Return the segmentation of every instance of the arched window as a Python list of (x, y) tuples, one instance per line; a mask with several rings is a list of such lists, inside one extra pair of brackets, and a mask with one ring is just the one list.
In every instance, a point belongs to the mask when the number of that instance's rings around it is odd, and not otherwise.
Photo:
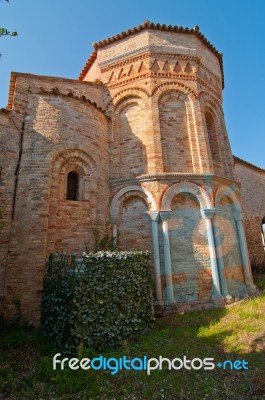
[(261, 224), (261, 230), (262, 240), (264, 249), (265, 251), (265, 217), (264, 217)]
[(213, 161), (221, 162), (220, 156), (220, 153), (218, 141), (218, 136), (214, 119), (211, 113), (207, 111), (206, 110), (205, 117), (206, 125), (209, 139), (210, 147), (212, 155)]
[(72, 171), (68, 173), (67, 178), (67, 200), (74, 200), (74, 201), (78, 200), (78, 192), (79, 180), (79, 176), (77, 172), (73, 171)]

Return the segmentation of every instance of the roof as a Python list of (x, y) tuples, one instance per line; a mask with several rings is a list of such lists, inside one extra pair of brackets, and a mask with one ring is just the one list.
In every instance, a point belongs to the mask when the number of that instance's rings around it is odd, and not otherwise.
[(188, 28), (162, 24), (156, 24), (149, 21), (145, 21), (144, 23), (121, 33), (93, 44), (95, 50), (88, 59), (83, 69), (80, 74), (78, 79), (81, 80), (83, 79), (93, 63), (96, 58), (98, 49), (122, 39), (136, 33), (149, 29), (172, 32), (188, 34), (193, 34), (217, 57), (219, 61), (222, 74), (222, 82), (224, 87), (223, 61), (223, 56), (207, 39), (200, 31), (198, 25), (193, 28)]
[(54, 77), (48, 76), (38, 75), (27, 73), (15, 72), (11, 72), (10, 83), (9, 88), (8, 103), (6, 109), (8, 111), (12, 110), (14, 95), (17, 77), (34, 78), (38, 79), (42, 79), (50, 81), (60, 81), (67, 82), (82, 83), (87, 84), (90, 86), (96, 86), (101, 85), (101, 82), (86, 82), (88, 81), (80, 82), (75, 79), (64, 78), (60, 77)]
[(259, 171), (264, 173), (265, 171), (265, 169), (261, 167), (257, 166), (256, 165), (242, 159), (236, 156), (233, 156), (235, 162), (236, 162), (246, 165), (248, 167), (249, 167), (259, 170)]

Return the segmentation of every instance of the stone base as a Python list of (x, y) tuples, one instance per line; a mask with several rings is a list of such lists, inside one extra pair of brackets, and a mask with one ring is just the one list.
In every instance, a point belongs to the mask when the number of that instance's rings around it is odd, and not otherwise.
[[(210, 309), (227, 307), (233, 305), (245, 299), (243, 298), (236, 298), (228, 295), (225, 297), (221, 297), (217, 299), (212, 299), (211, 301), (199, 302), (182, 303), (178, 302), (155, 302), (154, 307), (155, 317), (163, 317), (168, 315), (180, 313), (185, 312), (206, 310), (210, 310)], [(247, 287), (247, 294), (246, 298), (254, 296), (259, 292), (258, 288), (254, 284)]]
[(162, 317), (167, 315), (185, 312), (195, 311), (206, 310), (217, 308), (221, 308), (225, 306), (225, 302), (224, 297), (220, 299), (206, 302), (192, 302), (188, 303), (172, 302), (165, 302), (164, 305), (159, 304), (155, 304), (154, 306), (155, 314), (156, 317)]

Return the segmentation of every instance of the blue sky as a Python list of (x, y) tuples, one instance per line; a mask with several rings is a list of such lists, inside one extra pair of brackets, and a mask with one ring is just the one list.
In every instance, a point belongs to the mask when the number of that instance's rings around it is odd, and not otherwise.
[(10, 3), (0, 1), (0, 26), (18, 31), (19, 35), (14, 38), (5, 37), (0, 39), (0, 51), (2, 55), (0, 62), (0, 108), (6, 106), (10, 75), (10, 71), (26, 72), (35, 74), (76, 78), (79, 74), (92, 50), (91, 44), (142, 23), (147, 19), (153, 22), (190, 27), (199, 25), (202, 32), (215, 47), (224, 54), (225, 89), (223, 93), (225, 118), (233, 154), (265, 168), (264, 153), (264, 135), (265, 103), (263, 99), (263, 91), (265, 87), (265, 31), (264, 27), (265, 5), (263, 0), (221, 0), (195, 0), (139, 1), (103, 0), (96, 2), (81, 0), (72, 1), (52, 0), (39, 1), (33, 0), (10, 0)]

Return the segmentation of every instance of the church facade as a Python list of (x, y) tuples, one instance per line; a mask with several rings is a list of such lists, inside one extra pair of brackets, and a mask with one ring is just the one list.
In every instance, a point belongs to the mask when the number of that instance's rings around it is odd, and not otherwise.
[(33, 324), (38, 324), (40, 301), (47, 257), (52, 252), (82, 253), (86, 247), (93, 250), (95, 243), (95, 231), (103, 233), (109, 223), (120, 250), (147, 250), (151, 252), (154, 281), (155, 303), (161, 310), (172, 308), (179, 310), (217, 306), (225, 303), (226, 299), (243, 297), (255, 291), (249, 261), (262, 262), (264, 255), (261, 227), (265, 212), (265, 170), (232, 156), (222, 106), (222, 91), (224, 84), (222, 56), (196, 27), (192, 29), (154, 24), (146, 21), (142, 25), (95, 44), (94, 50), (77, 80), (12, 73), (8, 107), (0, 111), (1, 177), (1, 211), (4, 224), (1, 230), (0, 311), (9, 316), (15, 313), (15, 299), (19, 299), (22, 312)]

